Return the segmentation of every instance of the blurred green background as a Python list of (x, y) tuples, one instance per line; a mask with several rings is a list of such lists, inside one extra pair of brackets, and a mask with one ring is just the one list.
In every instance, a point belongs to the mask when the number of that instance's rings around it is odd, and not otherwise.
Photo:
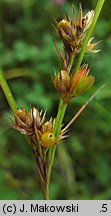
[[(102, 91), (97, 96), (71, 127), (68, 133), (70, 135), (64, 143), (58, 146), (52, 176), (50, 189), (51, 195), (51, 199), (111, 199), (111, 68), (111, 18), (110, 14), (111, 2), (107, 0), (102, 11), (94, 32), (95, 41), (103, 40), (97, 47), (102, 51), (95, 55), (86, 55), (84, 60), (91, 68), (91, 73), (97, 78), (93, 88), (87, 93), (71, 102), (68, 107), (64, 121), (65, 125), (68, 122), (80, 107), (98, 87), (105, 83), (106, 85)], [(10, 87), (19, 107), (25, 107), (28, 111), (30, 104), (40, 109), (48, 109), (47, 118), (51, 115), (55, 118), (57, 111), (59, 97), (51, 81), (50, 72), (53, 73), (53, 67), (58, 71), (62, 67), (53, 44), (53, 39), (57, 41), (58, 46), (62, 49), (62, 44), (56, 34), (52, 25), (54, 22), (54, 17), (58, 20), (64, 18), (66, 11), (71, 17), (71, 4), (73, 2), (78, 11), (79, 1), (57, 0), (45, 0), (41, 1), (37, 0), (0, 0), (0, 65), (8, 81)], [(41, 191), (34, 162), (31, 151), (24, 138), (21, 134), (8, 127), (8, 120), (7, 113), (9, 116), (10, 111), (1, 89), (0, 90), (0, 199), (42, 199)], [(84, 14), (89, 10), (95, 7), (97, 0), (92, 0), (82, 1), (84, 10)]]

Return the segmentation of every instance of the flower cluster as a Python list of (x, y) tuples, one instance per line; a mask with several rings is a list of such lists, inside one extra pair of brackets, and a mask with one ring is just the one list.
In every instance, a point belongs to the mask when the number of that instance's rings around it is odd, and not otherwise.
[(71, 21), (70, 20), (68, 16), (66, 20), (64, 19), (58, 23), (57, 24), (57, 30), (59, 35), (63, 41), (65, 48), (67, 51), (68, 52), (75, 52), (73, 53), (78, 54), (80, 51), (81, 46), (83, 42), (83, 40), (87, 30), (91, 24), (93, 19), (94, 13), (94, 11), (93, 10), (88, 12), (84, 18), (82, 15), (82, 8), (80, 3), (80, 5), (78, 19), (76, 19), (75, 15), (73, 12), (73, 17)]
[[(80, 3), (78, 18), (76, 18), (75, 14), (74, 5), (73, 8), (73, 16), (71, 21), (66, 13), (66, 19), (62, 19), (62, 20), (58, 22), (55, 19), (56, 26), (54, 26), (58, 35), (61, 39), (64, 45), (65, 55), (66, 66), (67, 64), (68, 66), (68, 62), (71, 55), (77, 56), (80, 53), (82, 44), (83, 44), (86, 33), (92, 23), (94, 15), (94, 11), (92, 10), (88, 12), (85, 16), (83, 16), (82, 7)], [(87, 46), (86, 53), (96, 53), (100, 51), (98, 50), (94, 50), (95, 46), (99, 43), (92, 43), (90, 42), (94, 39), (92, 38), (91, 38)]]
[[(29, 112), (28, 112), (24, 109), (18, 109), (15, 114), (13, 114), (15, 118), (15, 121), (11, 119), (13, 123), (13, 125), (11, 125), (11, 127), (17, 130), (21, 133), (28, 136), (32, 139), (34, 140), (34, 139), (38, 141), (39, 144), (43, 147), (49, 147), (55, 144), (56, 142), (56, 140), (54, 135), (52, 132), (54, 125), (54, 121), (51, 116), (50, 120), (49, 118), (49, 121), (46, 121), (46, 112), (42, 113), (42, 111), (40, 112), (35, 108), (31, 108)], [(49, 142), (48, 143), (48, 138), (51, 141)]]
[(48, 120), (50, 121), (46, 121), (46, 110), (43, 114), (42, 110), (40, 113), (35, 107), (33, 109), (32, 107), (28, 113), (25, 109), (19, 109), (15, 112), (17, 113), (13, 113), (15, 120), (11, 119), (12, 122), (11, 127), (15, 129), (21, 133), (29, 137), (31, 142), (34, 141), (42, 148), (47, 148), (51, 147), (56, 144), (60, 143), (66, 136), (63, 135), (65, 134), (61, 132), (57, 140), (53, 132), (53, 130), (55, 121), (52, 117)]
[(58, 74), (57, 76), (56, 73), (54, 78), (52, 78), (55, 87), (58, 91), (64, 102), (64, 103), (68, 103), (71, 99), (78, 96), (82, 94), (88, 90), (88, 88), (90, 88), (94, 82), (95, 78), (91, 75), (89, 75), (89, 73), (90, 69), (87, 69), (88, 65), (82, 65), (75, 74), (74, 76), (70, 75), (69, 74), (67, 71), (63, 70), (61, 70)]
[[(82, 7), (80, 3), (78, 18), (75, 17), (74, 6), (73, 9), (73, 17), (71, 21), (67, 14), (65, 19), (64, 19), (59, 22), (56, 21), (56, 30), (64, 45), (65, 56), (64, 58), (61, 52), (60, 53), (55, 43), (55, 45), (58, 53), (63, 63), (64, 67), (58, 74), (55, 73), (54, 77), (52, 77), (53, 84), (59, 93), (64, 103), (68, 103), (71, 99), (76, 97), (84, 93), (93, 84), (95, 80), (93, 76), (89, 74), (90, 69), (88, 69), (88, 65), (83, 65), (76, 71), (73, 76), (73, 69), (71, 72), (72, 64), (70, 68), (70, 61), (71, 55), (75, 56), (81, 51), (81, 47), (83, 43), (86, 33), (91, 24), (93, 20), (94, 14), (93, 10), (89, 11), (85, 16), (83, 16)], [(46, 112), (39, 112), (37, 108), (31, 107), (29, 113), (24, 109), (18, 109), (14, 114), (15, 120), (11, 119), (13, 123), (12, 127), (17, 130), (23, 134), (28, 136), (31, 142), (36, 142), (40, 148), (48, 148), (60, 142), (65, 136), (63, 135), (66, 133), (65, 129), (63, 134), (61, 129), (58, 137), (56, 138), (53, 132), (55, 122), (52, 117), (46, 122)], [(93, 49), (97, 43), (91, 44), (92, 38), (91, 38), (88, 43), (86, 51), (89, 52), (93, 52)]]
[[(76, 18), (74, 9), (74, 5), (73, 8), (73, 16), (71, 21), (66, 13), (66, 19), (64, 19), (60, 21), (59, 22), (55, 21), (56, 25), (55, 28), (58, 35), (61, 39), (63, 43), (64, 47), (64, 56), (62, 53), (58, 48), (55, 42), (54, 43), (55, 46), (60, 59), (62, 60), (63, 66), (61, 70), (56, 75), (56, 71), (53, 78), (52, 76), (52, 80), (55, 87), (59, 93), (64, 102), (64, 103), (68, 103), (71, 99), (76, 97), (82, 94), (88, 90), (92, 85), (94, 83), (95, 79), (92, 75), (89, 75), (90, 68), (89, 70), (87, 64), (80, 66), (78, 70), (72, 69), (73, 64), (70, 62), (81, 52), (81, 48), (84, 42), (87, 31), (92, 23), (94, 16), (94, 11), (92, 10), (88, 12), (84, 17), (83, 15), (82, 8), (81, 4), (80, 4), (78, 17)], [(89, 39), (85, 52), (88, 53), (96, 53), (100, 51), (101, 50), (94, 50), (95, 46), (100, 42), (92, 43), (93, 37)], [(75, 70), (75, 75), (74, 73)]]

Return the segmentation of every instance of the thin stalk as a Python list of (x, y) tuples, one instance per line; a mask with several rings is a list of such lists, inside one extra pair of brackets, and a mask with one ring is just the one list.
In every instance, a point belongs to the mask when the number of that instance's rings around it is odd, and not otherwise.
[(49, 200), (49, 188), (47, 182), (43, 183), (41, 181), (41, 177), (40, 180), (42, 188), (43, 196), (45, 200)]
[(57, 116), (55, 120), (55, 125), (53, 131), (53, 132), (55, 135), (58, 127), (58, 125), (61, 113), (60, 111), (63, 104), (63, 100), (60, 98), (58, 110)]
[[(36, 166), (38, 171), (38, 174), (39, 174), (39, 179), (40, 179), (40, 182), (42, 187), (43, 196), (45, 200), (49, 200), (49, 188), (48, 189), (47, 182), (44, 183), (44, 179), (43, 178), (40, 170), (40, 168), (39, 169), (38, 163), (35, 157), (35, 159), (36, 160)], [(36, 157), (36, 156), (35, 156)]]
[[(67, 104), (62, 104), (62, 105), (58, 111), (59, 120), (58, 118), (56, 122), (57, 126), (58, 126), (56, 131), (54, 131), (54, 132), (57, 138), (59, 134), (61, 129), (61, 125), (64, 117), (67, 106)], [(49, 152), (49, 160), (48, 175), (47, 179), (48, 181), (47, 180), (48, 185), (49, 185), (51, 173), (53, 163), (55, 155), (56, 149), (56, 145), (50, 149)]]
[(83, 44), (81, 48), (81, 51), (78, 58), (75, 68), (74, 72), (76, 72), (79, 68), (82, 62), (86, 49), (89, 39), (90, 38), (95, 26), (97, 21), (102, 8), (105, 1), (106, 0), (98, 0), (95, 11), (95, 14), (91, 25), (86, 34)]
[(60, 102), (58, 112), (55, 123), (55, 127), (54, 127), (53, 132), (57, 138), (59, 134), (58, 133), (59, 131), (60, 133), (62, 121), (64, 116), (65, 111), (67, 107), (67, 104), (64, 104), (62, 99), (60, 97)]
[(68, 73), (70, 73), (74, 60), (74, 55), (73, 53), (70, 57), (69, 62), (67, 69), (66, 69)]
[(59, 118), (57, 131), (55, 133), (56, 137), (58, 137), (61, 130), (61, 127), (65, 113), (67, 106), (67, 104), (63, 104), (60, 108), (60, 112), (59, 110), (60, 114), (60, 118)]
[(2, 72), (1, 70), (0, 73), (0, 84), (4, 94), (11, 109), (13, 113), (15, 113), (17, 109), (17, 105), (12, 94), (8, 85), (6, 81)]
[(44, 187), (42, 184), (42, 188), (44, 200), (49, 200), (49, 196), (48, 192)]
[[(58, 110), (57, 116), (55, 121), (55, 125), (53, 131), (54, 135), (55, 133), (56, 138), (58, 137), (59, 133), (60, 133), (61, 127), (65, 113), (67, 106), (67, 104), (64, 104), (63, 100), (60, 98)], [(55, 155), (56, 150), (56, 146), (52, 147), (50, 150), (49, 148), (48, 157), (48, 171), (47, 182), (49, 188), (50, 179), (51, 175), (51, 172), (52, 168)], [(67, 67), (71, 69), (69, 70), (71, 70), (73, 64), (74, 56), (71, 56), (71, 60), (69, 62), (70, 66)]]

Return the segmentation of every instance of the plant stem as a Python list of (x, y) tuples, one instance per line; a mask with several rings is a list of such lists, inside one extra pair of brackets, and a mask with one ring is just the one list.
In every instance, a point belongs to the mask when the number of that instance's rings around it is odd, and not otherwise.
[(0, 84), (6, 98), (11, 109), (13, 113), (15, 113), (17, 109), (17, 105), (12, 94), (8, 85), (6, 81), (2, 72), (1, 70), (0, 73)]
[(91, 25), (86, 34), (83, 44), (81, 48), (81, 51), (78, 58), (75, 68), (74, 72), (76, 72), (79, 68), (82, 62), (86, 49), (89, 39), (90, 38), (95, 26), (100, 13), (102, 8), (105, 1), (106, 0), (98, 0), (95, 11), (95, 14)]
[(58, 107), (58, 112), (55, 122), (55, 126), (53, 130), (53, 134), (54, 133), (57, 138), (61, 129), (61, 126), (63, 119), (67, 106), (67, 104), (64, 104), (62, 99), (60, 97), (59, 109)]
[[(65, 113), (67, 106), (67, 104), (64, 104), (63, 100), (60, 98), (58, 110), (57, 116), (55, 121), (55, 125), (53, 131), (53, 132), (55, 135), (57, 139), (60, 132), (62, 123)], [(50, 149), (49, 148), (48, 157), (48, 171), (47, 182), (49, 188), (50, 179), (51, 175), (51, 172), (52, 168), (55, 155), (56, 149), (56, 144), (55, 146)], [(71, 55), (70, 67), (67, 67), (71, 69), (73, 63), (72, 58), (72, 57)], [(74, 55), (73, 58), (74, 60)]]
[(66, 69), (68, 73), (70, 73), (74, 60), (74, 54), (71, 54), (69, 61), (69, 63), (67, 69)]
[[(81, 51), (78, 58), (75, 68), (74, 72), (76, 72), (80, 66), (84, 56), (88, 42), (94, 28), (98, 18), (103, 5), (105, 1), (106, 0), (98, 0), (95, 11), (95, 14), (91, 25), (86, 34), (83, 44), (81, 48)], [(57, 138), (60, 132), (62, 123), (65, 113), (67, 106), (67, 104), (64, 104), (62, 100), (63, 99), (60, 99), (58, 111), (55, 123), (54, 129), (53, 131)], [(48, 188), (49, 186), (50, 180), (52, 168), (54, 160), (56, 150), (56, 146), (55, 146), (50, 149), (49, 148), (48, 157), (48, 165), (49, 163), (48, 169), (48, 173), (47, 179)], [(70, 60), (69, 58), (69, 63), (67, 69), (70, 74), (70, 72), (73, 64), (74, 58), (74, 56), (71, 56)]]
[(53, 131), (53, 132), (55, 135), (58, 127), (58, 125), (61, 113), (60, 112), (61, 108), (63, 104), (63, 100), (60, 98), (58, 110), (57, 116), (55, 120), (55, 125)]
[(45, 200), (49, 200), (49, 188), (47, 182), (45, 185), (41, 182), (42, 189), (43, 193), (43, 196)]
[[(64, 117), (67, 106), (67, 104), (64, 104), (62, 100), (63, 99), (60, 99), (60, 103), (57, 116), (55, 124), (54, 131), (53, 131), (57, 138), (59, 134), (61, 129), (61, 125)], [(49, 161), (48, 174), (48, 178), (47, 176), (48, 181), (48, 185), (49, 185), (51, 173), (53, 163), (56, 149), (56, 145), (49, 150)]]

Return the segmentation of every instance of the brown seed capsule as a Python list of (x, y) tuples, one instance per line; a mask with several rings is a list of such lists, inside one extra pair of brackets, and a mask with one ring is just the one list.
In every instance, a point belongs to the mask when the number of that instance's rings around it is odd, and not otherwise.
[(69, 91), (70, 83), (70, 77), (68, 73), (64, 70), (61, 70), (55, 78), (55, 80), (53, 80), (53, 82), (56, 88), (60, 94), (63, 99), (64, 100), (67, 95)]
[(29, 128), (31, 128), (33, 123), (33, 120), (32, 109), (27, 113), (26, 120), (26, 126)]
[(32, 127), (33, 119), (30, 113), (31, 112), (27, 113), (25, 109), (19, 109), (16, 111), (17, 112), (13, 114), (15, 118), (15, 123), (12, 118), (13, 125), (11, 125), (11, 127), (17, 130), (23, 134), (27, 135), (31, 135), (32, 133), (32, 129), (33, 131)]
[(72, 30), (71, 23), (68, 21), (63, 19), (63, 20), (58, 23), (58, 31), (59, 35), (64, 39), (62, 40), (70, 41), (72, 38)]
[[(25, 109), (18, 109), (16, 112), (16, 114), (21, 121), (25, 123), (26, 121), (26, 116), (27, 114)], [(16, 119), (16, 121), (17, 121), (17, 120)]]

